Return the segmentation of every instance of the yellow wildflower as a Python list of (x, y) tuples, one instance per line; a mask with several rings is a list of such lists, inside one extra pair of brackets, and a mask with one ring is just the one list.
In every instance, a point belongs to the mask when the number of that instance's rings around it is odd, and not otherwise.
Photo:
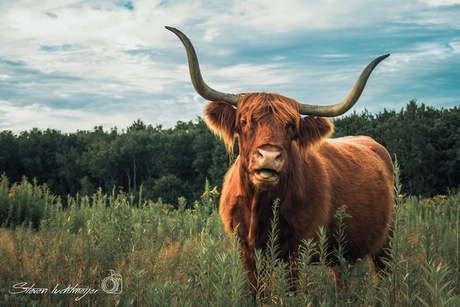
[(217, 186), (215, 186), (211, 192), (210, 190), (210, 194), (215, 195), (219, 195), (219, 193), (217, 189)]

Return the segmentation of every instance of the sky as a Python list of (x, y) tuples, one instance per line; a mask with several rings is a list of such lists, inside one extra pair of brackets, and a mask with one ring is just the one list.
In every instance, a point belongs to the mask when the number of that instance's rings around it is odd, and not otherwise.
[(154, 126), (172, 127), (179, 121), (195, 120), (202, 115), (207, 102), (195, 92), (190, 81), (184, 48), (178, 38), (163, 26), (173, 26), (185, 33), (195, 46), (204, 78), (211, 87), (223, 92), (275, 92), (295, 99), (300, 102), (322, 105), (333, 104), (344, 99), (364, 67), (375, 58), (386, 53), (392, 54), (374, 70), (360, 99), (352, 110), (361, 113), (364, 109), (377, 114), (385, 109), (400, 111), (412, 99), (431, 107), (446, 108), (460, 105), (460, 0), (398, 0), (378, 1), (243, 0), (223, 1), (219, 0), (169, 1), (147, 0), (0, 0), (0, 131), (9, 130), (18, 133), (36, 128), (43, 130), (50, 128), (66, 133), (93, 129), (98, 126), (123, 130), (139, 119)]

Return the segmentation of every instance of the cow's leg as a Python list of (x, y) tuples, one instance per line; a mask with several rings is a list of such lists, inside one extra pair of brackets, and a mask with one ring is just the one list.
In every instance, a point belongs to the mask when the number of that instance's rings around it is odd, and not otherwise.
[(255, 293), (258, 289), (256, 273), (256, 266), (254, 249), (250, 247), (246, 239), (245, 239), (240, 236), (240, 248), (241, 256), (243, 260), (243, 267), (247, 274), (248, 281), (252, 291)]
[(244, 267), (244, 268), (247, 273), (248, 281), (251, 289), (253, 293), (257, 293), (259, 289), (258, 290), (258, 286), (259, 286), (257, 281), (255, 265), (253, 261), (251, 260), (245, 260)]
[(377, 274), (388, 271), (388, 267), (386, 263), (387, 262), (391, 259), (391, 255), (389, 247), (390, 243), (390, 238), (388, 238), (386, 243), (381, 249), (381, 250), (371, 255), (371, 263), (373, 267), (375, 273)]

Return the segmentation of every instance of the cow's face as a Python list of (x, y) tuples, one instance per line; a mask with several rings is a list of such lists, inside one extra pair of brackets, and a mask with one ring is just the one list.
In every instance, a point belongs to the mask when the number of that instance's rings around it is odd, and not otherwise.
[(217, 91), (208, 86), (202, 78), (197, 56), (190, 40), (180, 31), (171, 27), (166, 27), (179, 37), (186, 49), (192, 83), (199, 94), (204, 98), (210, 101), (220, 101), (210, 103), (205, 110), (205, 116), (208, 124), (215, 133), (221, 136), (230, 152), (232, 151), (235, 137), (239, 137), (240, 163), (255, 187), (269, 188), (277, 185), (283, 175), (296, 167), (295, 163), (302, 163), (299, 157), (306, 158), (299, 152), (317, 144), (332, 132), (332, 124), (324, 118), (310, 116), (301, 118), (300, 114), (333, 117), (343, 114), (357, 102), (373, 69), (384, 59), (390, 55), (380, 56), (370, 63), (363, 71), (347, 97), (342, 101), (336, 104), (328, 106), (319, 106), (307, 104), (301, 104), (294, 100), (275, 94), (258, 93), (239, 95)]
[(210, 128), (223, 139), (229, 149), (233, 147), (235, 137), (238, 136), (240, 161), (242, 167), (255, 187), (262, 189), (268, 189), (276, 186), (287, 171), (292, 167), (297, 167), (292, 163), (298, 163), (298, 159), (294, 159), (293, 156), (299, 157), (299, 150), (305, 150), (309, 147), (315, 145), (332, 132), (332, 125), (330, 121), (320, 117), (301, 117), (299, 113), (299, 103), (294, 100), (276, 94), (260, 93), (245, 94), (239, 102), (237, 108), (222, 102), (212, 102), (206, 107), (205, 114), (206, 120)]
[(288, 173), (306, 158), (301, 152), (318, 143), (332, 132), (332, 126), (331, 122), (321, 117), (314, 117), (310, 116), (301, 118), (300, 114), (333, 117), (343, 114), (353, 106), (359, 98), (373, 69), (384, 59), (390, 55), (379, 56), (364, 69), (351, 91), (344, 100), (336, 104), (328, 106), (321, 106), (306, 104), (301, 104), (294, 100), (275, 94), (258, 93), (239, 95), (221, 92), (209, 87), (202, 78), (197, 56), (192, 44), (185, 34), (173, 27), (165, 27), (180, 38), (185, 48), (187, 55), (191, 80), (198, 93), (204, 98), (212, 102), (206, 107), (205, 116), (208, 124), (213, 131), (222, 137), (229, 151), (233, 152), (234, 138), (238, 135), (240, 155), (239, 163), (247, 173), (255, 187), (268, 188), (276, 186), (284, 174)]

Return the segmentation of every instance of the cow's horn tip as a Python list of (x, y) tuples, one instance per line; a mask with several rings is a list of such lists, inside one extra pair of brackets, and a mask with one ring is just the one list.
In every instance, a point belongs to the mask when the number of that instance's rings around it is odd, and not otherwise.
[(169, 26), (165, 26), (166, 29), (175, 32), (173, 31), (177, 29), (176, 28)]

